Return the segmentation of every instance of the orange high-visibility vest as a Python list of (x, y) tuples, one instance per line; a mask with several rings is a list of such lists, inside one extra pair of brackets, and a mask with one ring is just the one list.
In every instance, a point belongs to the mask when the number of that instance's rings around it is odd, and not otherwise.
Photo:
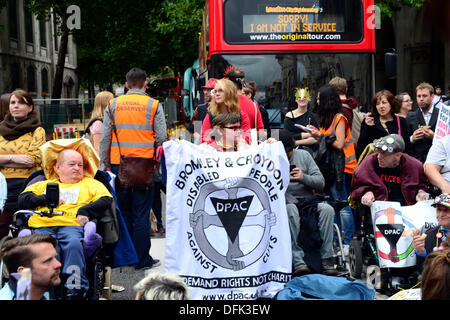
[[(126, 155), (147, 158), (153, 158), (155, 153), (155, 145), (154, 118), (158, 107), (159, 101), (151, 98), (145, 95), (135, 94), (126, 94), (112, 100), (111, 105), (111, 112), (115, 115), (112, 115), (115, 121), (117, 136), (113, 129), (112, 134), (110, 154), (110, 160), (111, 164), (120, 164), (120, 155)], [(120, 154), (119, 155), (119, 147), (117, 141), (117, 137), (120, 144)]]
[(335, 134), (335, 129), (340, 120), (343, 119), (346, 129), (344, 145), (343, 149), (345, 156), (345, 165), (344, 172), (346, 173), (353, 174), (353, 172), (356, 167), (357, 163), (354, 145), (350, 127), (348, 124), (347, 119), (341, 114), (339, 113), (334, 116), (333, 121), (330, 127), (326, 129), (320, 128), (320, 133), (327, 135)]

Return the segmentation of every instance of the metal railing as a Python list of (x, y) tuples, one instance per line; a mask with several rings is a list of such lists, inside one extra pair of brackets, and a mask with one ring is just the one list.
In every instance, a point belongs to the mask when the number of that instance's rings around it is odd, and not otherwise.
[[(47, 134), (51, 134), (54, 130), (55, 126), (73, 124), (84, 130), (89, 122), (91, 114), (93, 109), (94, 99), (67, 98), (65, 99), (34, 99), (35, 105), (39, 115), (41, 123)], [(58, 101), (58, 104), (53, 103)]]

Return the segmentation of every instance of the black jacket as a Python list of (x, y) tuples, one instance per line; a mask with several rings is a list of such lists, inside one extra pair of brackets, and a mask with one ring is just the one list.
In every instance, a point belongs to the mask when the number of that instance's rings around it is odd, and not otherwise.
[[(408, 151), (406, 152), (423, 163), (425, 162), (428, 152), (431, 147), (433, 139), (428, 139), (424, 137), (424, 138), (413, 143), (412, 142)], [(421, 110), (420, 109), (408, 113), (406, 119), (408, 130), (408, 134), (410, 138), (416, 129), (417, 130), (421, 125), (426, 125), (426, 123)], [(438, 119), (439, 109), (435, 106), (433, 110), (429, 125), (431, 126), (431, 131), (435, 132), (437, 120)]]
[[(437, 234), (439, 230), (440, 226), (437, 226), (426, 231), (425, 233), (427, 236), (425, 239), (425, 246), (426, 254), (428, 255), (433, 252), (434, 248), (436, 247), (436, 243), (437, 243), (437, 247), (439, 247), (442, 241), (441, 239), (437, 239)], [(423, 268), (423, 264), (427, 256), (423, 257), (417, 255), (417, 262), (416, 264), (421, 272)]]
[[(398, 134), (399, 132), (397, 117), (396, 117), (391, 121), (386, 122), (387, 130), (382, 126), (380, 119), (378, 114), (374, 116), (374, 125), (370, 126), (366, 124), (365, 119), (361, 124), (360, 135), (357, 144), (357, 153), (360, 155), (364, 150), (367, 145), (373, 142), (373, 140), (378, 139), (385, 136), (389, 134)], [(410, 147), (410, 143), (408, 129), (406, 120), (402, 117), (398, 117), (400, 124), (400, 131), (401, 135), (405, 141), (405, 151), (407, 154)]]
[(300, 217), (300, 231), (297, 238), (298, 244), (303, 250), (305, 254), (304, 259), (305, 263), (315, 272), (320, 273), (322, 272), (320, 249), (323, 243), (318, 225), (319, 213), (317, 206), (317, 204), (324, 201), (323, 197), (319, 195), (309, 197), (305, 197), (297, 198), (298, 202), (296, 204)]

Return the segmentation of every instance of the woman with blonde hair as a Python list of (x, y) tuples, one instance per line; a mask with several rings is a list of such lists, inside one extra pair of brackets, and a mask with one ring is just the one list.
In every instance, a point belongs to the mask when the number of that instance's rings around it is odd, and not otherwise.
[(99, 148), (100, 140), (102, 132), (104, 112), (110, 100), (112, 100), (114, 97), (112, 93), (108, 91), (102, 91), (96, 95), (93, 109), (90, 121), (86, 128), (85, 132), (89, 133), (89, 138), (95, 149), (99, 155)]
[(239, 100), (236, 86), (233, 82), (227, 79), (221, 79), (216, 82), (213, 92), (213, 97), (209, 105), (207, 114), (203, 122), (201, 136), (202, 142), (209, 142), (212, 138), (210, 134), (212, 128), (211, 124), (215, 116), (221, 114), (232, 113), (241, 116), (241, 129), (245, 140), (250, 144), (250, 129), (251, 131), (250, 121), (247, 114), (240, 110)]

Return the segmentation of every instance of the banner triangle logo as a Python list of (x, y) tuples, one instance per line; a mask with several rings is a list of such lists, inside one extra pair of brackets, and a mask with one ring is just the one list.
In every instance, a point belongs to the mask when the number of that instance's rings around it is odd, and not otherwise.
[(210, 198), (218, 216), (227, 233), (228, 236), (232, 242), (234, 242), (250, 207), (254, 196), (252, 195), (234, 199), (221, 199), (212, 197)]
[(395, 262), (399, 261), (398, 256), (397, 258), (398, 254), (396, 248), (397, 243), (401, 236), (405, 227), (403, 224), (377, 224), (376, 226), (379, 228), (382, 234), (390, 245), (390, 251), (389, 256), (391, 259), (391, 261)]

